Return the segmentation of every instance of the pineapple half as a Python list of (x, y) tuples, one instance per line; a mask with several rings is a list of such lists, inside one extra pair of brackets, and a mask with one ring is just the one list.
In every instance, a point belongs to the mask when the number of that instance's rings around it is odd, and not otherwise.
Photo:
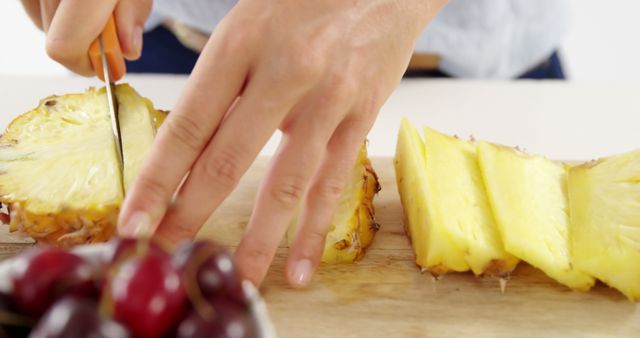
[[(363, 144), (351, 174), (351, 178), (342, 192), (337, 209), (332, 219), (328, 233), (326, 237), (324, 249), (321, 261), (327, 263), (345, 263), (357, 261), (363, 257), (367, 249), (372, 242), (379, 227), (375, 220), (375, 212), (373, 201), (375, 194), (380, 191), (378, 178), (367, 155), (366, 144)], [(287, 238), (290, 244), (294, 241), (297, 223), (295, 219), (290, 225)]]
[(626, 153), (577, 166), (570, 169), (568, 184), (570, 207), (570, 220), (571, 248), (575, 266), (592, 275), (609, 285), (619, 290), (631, 300), (640, 300), (640, 151)]
[[(120, 174), (104, 89), (89, 89), (86, 93), (49, 97), (41, 101), (38, 107), (16, 118), (0, 138), (0, 201), (9, 207), (11, 230), (26, 233), (38, 241), (66, 247), (76, 244), (105, 241), (114, 235), (118, 211), (123, 198), (122, 183), (123, 178)], [(124, 156), (124, 182), (126, 187), (137, 172), (141, 162), (145, 158), (156, 129), (164, 114), (154, 109), (149, 102), (141, 97), (128, 85), (119, 85), (115, 92), (118, 101)]]
[(492, 213), (488, 203), (484, 185), (478, 164), (476, 147), (474, 143), (440, 133), (428, 127), (424, 127), (426, 166), (421, 170), (426, 171), (428, 205), (427, 209), (434, 227), (442, 228), (444, 233), (449, 237), (456, 248), (463, 253), (466, 261), (475, 275), (507, 276), (520, 261), (505, 250)]
[(462, 272), (470, 270), (464, 252), (455, 246), (452, 238), (442, 222), (434, 218), (435, 212), (434, 200), (440, 198), (430, 190), (429, 181), (430, 177), (427, 173), (427, 161), (425, 151), (425, 146), (418, 132), (407, 119), (403, 119), (398, 136), (396, 155), (394, 162), (397, 184), (403, 208), (405, 231), (409, 235), (416, 257), (416, 265), (436, 276), (452, 271)]
[(585, 291), (593, 287), (594, 279), (589, 275), (573, 265), (569, 250), (567, 184), (567, 165), (553, 162), (541, 156), (529, 156), (514, 149), (479, 141), (478, 148), (479, 162), (491, 206), (506, 249), (510, 253), (543, 271), (550, 277), (562, 284), (574, 289)]

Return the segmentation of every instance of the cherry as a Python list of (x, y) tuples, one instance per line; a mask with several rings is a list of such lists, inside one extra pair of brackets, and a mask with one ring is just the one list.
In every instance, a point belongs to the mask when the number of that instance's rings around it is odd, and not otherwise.
[(202, 296), (207, 299), (211, 300), (218, 297), (228, 297), (238, 302), (243, 305), (247, 305), (248, 301), (242, 288), (240, 277), (235, 268), (232, 257), (229, 252), (222, 247), (210, 241), (196, 241), (198, 242), (188, 243), (180, 247), (174, 256), (174, 262), (183, 269), (188, 284), (191, 280), (195, 280)]
[(257, 329), (254, 321), (249, 311), (245, 308), (233, 301), (222, 299), (218, 299), (212, 303), (215, 311), (211, 318), (205, 319), (198, 311), (192, 311), (188, 317), (178, 326), (177, 338), (242, 338), (257, 337)]
[(35, 320), (18, 313), (13, 302), (13, 299), (7, 294), (0, 293), (0, 337), (9, 337), (20, 338), (28, 336), (32, 326), (35, 324)]
[(117, 263), (118, 261), (123, 260), (132, 256), (150, 254), (168, 256), (169, 254), (160, 247), (157, 243), (147, 239), (121, 238), (113, 238), (108, 244), (102, 255), (102, 262), (108, 264)]
[(175, 328), (182, 319), (187, 304), (187, 300), (182, 279), (177, 268), (173, 265), (169, 256), (151, 254), (139, 257), (134, 256), (122, 262), (117, 268), (112, 278), (108, 281), (103, 296), (113, 301), (113, 318), (127, 326), (136, 337), (153, 338), (162, 337)]
[(18, 308), (24, 313), (34, 317), (40, 317), (52, 303), (63, 296), (69, 294), (74, 294), (84, 296), (92, 296), (96, 291), (92, 280), (94, 273), (92, 265), (81, 257), (59, 249), (44, 247), (39, 247), (17, 256), (11, 275), (13, 286), (13, 297)]
[(94, 301), (72, 297), (67, 297), (60, 300), (53, 305), (40, 321), (29, 337), (34, 338), (127, 338), (131, 337), (131, 335), (124, 326), (111, 320), (102, 318), (98, 312), (98, 305)]

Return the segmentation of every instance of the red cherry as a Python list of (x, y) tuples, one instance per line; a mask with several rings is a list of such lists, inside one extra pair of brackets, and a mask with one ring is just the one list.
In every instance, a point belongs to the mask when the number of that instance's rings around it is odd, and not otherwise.
[(90, 300), (68, 297), (60, 300), (53, 305), (40, 321), (29, 337), (30, 338), (125, 338), (131, 337), (130, 333), (120, 324), (110, 320), (102, 318), (98, 312), (98, 304)]
[(248, 301), (242, 288), (240, 277), (235, 268), (232, 257), (229, 252), (222, 247), (210, 241), (196, 241), (198, 242), (188, 243), (180, 247), (174, 256), (174, 262), (183, 269), (187, 280), (194, 279), (203, 297), (207, 299), (212, 300), (218, 297), (227, 297), (232, 299), (243, 305), (247, 305)]
[(96, 290), (93, 282), (94, 272), (93, 266), (82, 258), (71, 253), (59, 249), (44, 247), (40, 247), (28, 251), (15, 258), (11, 277), (13, 282), (13, 297), (18, 308), (26, 314), (37, 317), (41, 316), (51, 304), (63, 296), (70, 294), (85, 296), (95, 295)]
[(245, 308), (235, 302), (227, 300), (221, 299), (213, 303), (215, 311), (212, 317), (208, 319), (203, 318), (197, 311), (192, 311), (190, 315), (178, 326), (177, 338), (246, 338), (257, 337), (257, 327), (249, 311)]
[(142, 256), (152, 254), (157, 255), (168, 256), (169, 254), (160, 247), (156, 242), (146, 239), (122, 238), (113, 238), (108, 244), (102, 255), (102, 261), (106, 264), (118, 263), (118, 261), (126, 259), (130, 257), (139, 255)]
[(163, 337), (178, 325), (182, 318), (187, 304), (187, 300), (182, 279), (178, 270), (174, 266), (168, 256), (156, 255), (148, 255), (141, 257), (132, 257), (118, 266), (116, 272), (108, 283), (103, 297), (113, 300), (114, 309), (113, 318), (127, 326), (136, 337), (153, 338)]

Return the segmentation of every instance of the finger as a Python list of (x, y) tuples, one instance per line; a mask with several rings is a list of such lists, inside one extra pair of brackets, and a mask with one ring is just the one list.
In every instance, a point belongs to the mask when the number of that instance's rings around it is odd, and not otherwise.
[(163, 238), (181, 239), (192, 238), (218, 205), (229, 195), (269, 139), (278, 127), (287, 112), (291, 110), (300, 94), (292, 93), (283, 93), (280, 88), (273, 87), (272, 83), (263, 77), (256, 76), (256, 80), (249, 83), (247, 88), (206, 148), (195, 164), (187, 180), (181, 189), (175, 206), (169, 210), (158, 229), (157, 236)]
[(290, 126), (285, 126), (283, 138), (269, 170), (258, 192), (256, 203), (244, 236), (236, 252), (236, 258), (244, 277), (258, 285), (262, 282), (279, 244), (296, 211), (311, 178), (315, 174), (324, 154), (328, 140), (346, 111), (346, 100), (328, 105), (320, 105), (312, 101), (303, 108), (307, 110)]
[(321, 166), (309, 187), (297, 226), (294, 238), (288, 257), (286, 269), (286, 274), (289, 284), (294, 287), (303, 287), (308, 284), (320, 261), (324, 248), (325, 239), (344, 187), (351, 174), (360, 149), (368, 131), (370, 124), (355, 122), (351, 119), (347, 119), (339, 126), (329, 142), (326, 155)]
[(115, 17), (118, 30), (118, 34), (119, 40), (123, 54), (128, 60), (135, 60), (140, 57), (142, 50), (144, 25), (151, 11), (152, 4), (152, 0), (120, 0), (115, 10)]
[(46, 49), (49, 56), (74, 72), (83, 75), (89, 76), (94, 74), (88, 55), (88, 51), (91, 44), (99, 35), (104, 28), (108, 19), (112, 13), (118, 0), (87, 1), (83, 0), (64, 0), (59, 3), (52, 20), (47, 33)]
[(22, 0), (21, 2), (25, 11), (28, 15), (34, 24), (41, 30), (43, 30), (42, 19), (40, 7), (40, 0)]
[(40, 16), (40, 20), (42, 28), (45, 33), (48, 32), (52, 19), (54, 16), (58, 6), (61, 0), (39, 0)]
[(241, 90), (247, 77), (250, 54), (242, 46), (229, 41), (230, 34), (226, 32), (226, 27), (219, 27), (209, 41), (197, 63), (176, 106), (159, 131), (151, 151), (136, 180), (128, 193), (119, 218), (119, 230), (121, 235), (133, 236), (146, 227), (154, 229), (165, 212), (168, 204), (185, 175), (198, 157)]

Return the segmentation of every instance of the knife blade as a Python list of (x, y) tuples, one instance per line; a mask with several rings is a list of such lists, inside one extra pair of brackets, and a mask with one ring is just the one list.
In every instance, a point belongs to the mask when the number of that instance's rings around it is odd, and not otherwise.
[(93, 42), (89, 50), (89, 55), (92, 66), (97, 76), (105, 82), (105, 87), (107, 103), (118, 162), (120, 177), (120, 183), (123, 194), (125, 193), (124, 186), (124, 159), (118, 112), (118, 104), (114, 94), (116, 83), (126, 72), (126, 68), (118, 39), (114, 16), (111, 14), (104, 29), (97, 39)]

